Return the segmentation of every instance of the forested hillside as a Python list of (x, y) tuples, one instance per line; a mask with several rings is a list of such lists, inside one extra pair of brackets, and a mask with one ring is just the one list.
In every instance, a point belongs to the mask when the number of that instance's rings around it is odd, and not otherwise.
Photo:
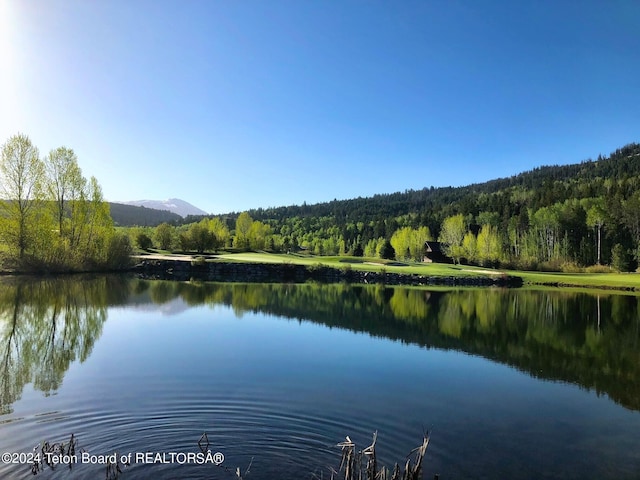
[[(509, 265), (528, 268), (556, 269), (610, 263), (620, 270), (635, 268), (639, 256), (640, 220), (640, 144), (634, 143), (617, 150), (609, 156), (565, 166), (544, 166), (515, 176), (462, 187), (430, 188), (317, 204), (251, 210), (242, 214), (234, 213), (215, 217), (218, 232), (222, 223), (226, 228), (217, 244), (256, 249), (290, 250), (301, 246), (314, 254), (381, 256), (420, 260), (425, 239), (438, 239), (446, 244), (447, 253), (458, 261), (488, 265)], [(182, 239), (187, 246), (189, 237), (185, 228)], [(201, 220), (191, 216), (186, 222)], [(206, 227), (206, 218), (200, 226)]]
[(182, 216), (167, 210), (161, 210), (139, 206), (129, 205), (118, 203), (113, 203), (109, 203), (111, 215), (115, 224), (119, 226), (155, 226), (164, 222), (175, 224), (182, 222)]

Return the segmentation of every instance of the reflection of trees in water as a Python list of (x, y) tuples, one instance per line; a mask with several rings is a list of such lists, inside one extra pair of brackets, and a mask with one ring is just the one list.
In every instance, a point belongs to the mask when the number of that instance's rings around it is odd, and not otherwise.
[(535, 376), (572, 382), (607, 394), (622, 405), (640, 410), (640, 297), (611, 294), (593, 295), (562, 291), (545, 291), (482, 289), (443, 291), (412, 288), (358, 285), (199, 283), (149, 281), (104, 276), (87, 278), (69, 277), (42, 280), (24, 279), (4, 279), (0, 292), (0, 413), (8, 412), (28, 382), (47, 394), (58, 389), (70, 364), (88, 358), (105, 322), (109, 305), (152, 301), (160, 305), (179, 297), (188, 305), (227, 305), (240, 317), (247, 312), (262, 312), (299, 320), (306, 320), (423, 346), (465, 351), (515, 366)]
[(8, 290), (0, 290), (0, 314), (2, 318), (0, 339), (1, 345), (0, 355), (2, 355), (0, 362), (0, 403), (1, 407), (0, 414), (8, 412), (13, 401), (20, 397), (23, 387), (30, 379), (31, 360), (22, 361), (20, 356), (28, 356), (30, 352), (23, 352), (24, 338), (28, 336), (24, 328), (24, 323), (19, 321), (22, 298), (22, 288), (17, 288), (13, 296), (8, 295)]
[(82, 362), (88, 358), (95, 342), (101, 334), (103, 325), (107, 317), (106, 305), (123, 303), (129, 297), (128, 282), (120, 277), (72, 277), (41, 279), (17, 278), (3, 281), (0, 292), (0, 403), (3, 413), (10, 412), (12, 403), (19, 399), (26, 384), (32, 382), (35, 388), (49, 394), (60, 387), (65, 373), (73, 361), (78, 360)]
[(428, 291), (416, 289), (408, 289), (393, 289), (393, 295), (389, 301), (389, 307), (395, 318), (404, 320), (408, 322), (416, 322), (429, 316), (430, 306), (429, 302), (430, 292)]
[(625, 406), (640, 410), (640, 297), (601, 293), (597, 295), (564, 291), (548, 291), (481, 289), (446, 291), (430, 291), (414, 288), (355, 285), (297, 285), (186, 283), (152, 282), (150, 290), (158, 289), (164, 292), (161, 298), (167, 298), (169, 289), (189, 304), (228, 305), (239, 317), (245, 312), (264, 312), (295, 319), (312, 321), (424, 346), (461, 350), (512, 365), (539, 377), (572, 382), (608, 395)]

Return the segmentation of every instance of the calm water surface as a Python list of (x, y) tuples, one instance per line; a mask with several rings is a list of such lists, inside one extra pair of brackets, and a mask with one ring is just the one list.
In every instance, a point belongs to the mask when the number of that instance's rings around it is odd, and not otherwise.
[[(515, 290), (435, 290), (336, 285), (263, 285), (154, 282), (120, 277), (94, 277), (78, 279), (6, 279), (0, 286), (0, 451), (28, 453), (41, 442), (64, 442), (74, 433), (78, 447), (94, 455), (199, 452), (197, 441), (206, 431), (211, 451), (225, 454), (223, 466), (168, 463), (123, 465), (120, 479), (234, 478), (230, 470), (251, 468), (245, 479), (292, 479), (330, 478), (330, 467), (338, 468), (340, 451), (334, 446), (348, 435), (361, 447), (369, 445), (373, 431), (379, 431), (377, 449), (381, 463), (392, 466), (421, 443), (423, 430), (432, 431), (423, 478), (442, 478), (579, 479), (640, 478), (640, 300), (634, 296)], [(104, 466), (78, 464), (44, 469), (34, 478), (50, 479), (105, 478)], [(33, 479), (29, 465), (0, 465), (0, 478)]]

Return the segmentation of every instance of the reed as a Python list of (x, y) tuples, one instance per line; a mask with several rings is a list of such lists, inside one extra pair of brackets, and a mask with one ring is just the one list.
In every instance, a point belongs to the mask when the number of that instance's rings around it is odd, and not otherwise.
[(422, 466), (430, 438), (428, 431), (424, 436), (422, 444), (411, 451), (402, 469), (397, 462), (391, 471), (383, 466), (379, 468), (377, 460), (376, 448), (377, 432), (374, 432), (371, 445), (359, 451), (348, 435), (344, 441), (336, 445), (341, 448), (341, 462), (338, 470), (332, 470), (330, 480), (337, 480), (341, 479), (348, 480), (422, 480), (423, 471)]

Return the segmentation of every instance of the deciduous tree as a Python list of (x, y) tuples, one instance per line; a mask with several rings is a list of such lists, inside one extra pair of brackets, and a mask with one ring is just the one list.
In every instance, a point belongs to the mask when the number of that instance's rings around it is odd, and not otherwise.
[(246, 212), (242, 212), (237, 218), (235, 228), (235, 232), (234, 245), (239, 248), (248, 249), (250, 245), (250, 232), (253, 222), (253, 220), (250, 215)]
[(479, 261), (484, 265), (493, 265), (501, 258), (501, 242), (496, 227), (488, 224), (482, 227), (477, 237), (477, 256)]
[(587, 211), (586, 221), (588, 226), (596, 229), (597, 235), (597, 265), (601, 264), (601, 235), (602, 229), (605, 223), (606, 214), (603, 199), (601, 198), (596, 198), (591, 201)]
[(464, 256), (464, 252), (462, 246), (463, 239), (467, 231), (467, 227), (464, 215), (458, 214), (445, 218), (442, 224), (439, 240), (443, 245), (444, 252), (458, 263), (460, 263), (460, 259)]
[(215, 247), (216, 241), (216, 237), (207, 227), (207, 221), (205, 218), (203, 221), (191, 224), (189, 228), (188, 234), (190, 238), (192, 247), (199, 253), (202, 253)]
[(3, 145), (0, 163), (0, 192), (2, 200), (0, 206), (2, 210), (3, 224), (1, 230), (3, 236), (9, 245), (17, 250), (19, 257), (23, 257), (33, 241), (33, 237), (38, 221), (37, 217), (41, 210), (43, 197), (44, 166), (39, 157), (39, 152), (26, 135), (18, 134), (12, 137)]
[(174, 227), (166, 223), (162, 223), (155, 228), (155, 237), (161, 250), (168, 250), (172, 247), (173, 239)]
[(53, 201), (54, 209), (54, 216), (56, 220), (59, 236), (65, 235), (64, 221), (69, 212), (69, 202), (81, 201), (86, 185), (86, 181), (83, 176), (77, 162), (77, 157), (73, 150), (64, 147), (60, 147), (51, 151), (45, 160), (45, 165), (47, 193), (48, 198)]
[(215, 249), (226, 246), (229, 241), (230, 237), (230, 233), (228, 228), (226, 224), (217, 218), (213, 218), (208, 220), (207, 228), (215, 235), (216, 241)]
[(464, 237), (462, 245), (463, 253), (464, 257), (469, 261), (474, 262), (477, 260), (477, 243), (476, 236), (471, 232), (467, 232)]

